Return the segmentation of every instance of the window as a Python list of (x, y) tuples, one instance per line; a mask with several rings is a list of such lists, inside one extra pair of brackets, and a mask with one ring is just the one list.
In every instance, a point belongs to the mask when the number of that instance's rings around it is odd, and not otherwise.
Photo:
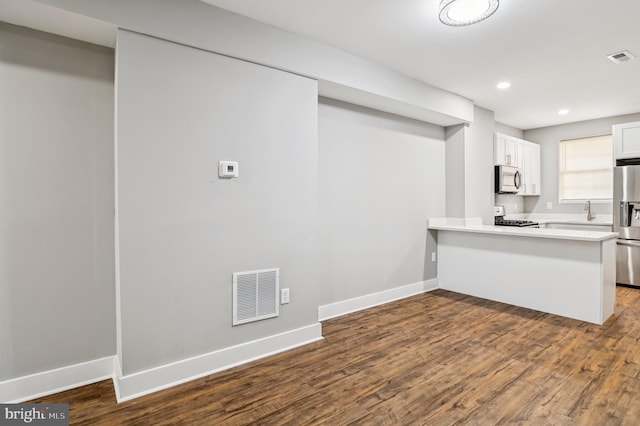
[(613, 180), (612, 135), (559, 141), (559, 202), (578, 202), (588, 200), (612, 200)]

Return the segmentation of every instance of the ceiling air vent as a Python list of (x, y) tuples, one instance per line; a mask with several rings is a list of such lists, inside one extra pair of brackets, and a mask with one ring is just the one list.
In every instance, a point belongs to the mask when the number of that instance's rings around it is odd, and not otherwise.
[(634, 57), (629, 51), (625, 50), (623, 51), (618, 52), (608, 55), (607, 56), (608, 59), (615, 63), (625, 63), (635, 59), (635, 55)]

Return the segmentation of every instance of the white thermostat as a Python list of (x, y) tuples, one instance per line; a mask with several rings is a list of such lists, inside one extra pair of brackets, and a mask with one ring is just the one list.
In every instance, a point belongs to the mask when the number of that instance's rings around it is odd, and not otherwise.
[(219, 177), (224, 178), (234, 178), (238, 177), (238, 162), (230, 161), (219, 161)]

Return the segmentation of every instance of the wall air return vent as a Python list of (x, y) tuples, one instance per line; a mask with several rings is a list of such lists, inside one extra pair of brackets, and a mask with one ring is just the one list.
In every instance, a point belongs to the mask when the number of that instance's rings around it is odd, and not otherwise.
[(628, 51), (626, 50), (618, 52), (607, 55), (608, 59), (617, 64), (624, 63), (631, 61), (636, 58)]
[(279, 313), (278, 295), (279, 291), (279, 268), (274, 269), (260, 270), (237, 273), (233, 273), (233, 326), (268, 318), (277, 317)]

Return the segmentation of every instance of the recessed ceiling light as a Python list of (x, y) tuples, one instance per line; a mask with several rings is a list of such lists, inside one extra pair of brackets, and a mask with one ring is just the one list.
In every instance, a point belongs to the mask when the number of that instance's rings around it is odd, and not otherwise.
[(570, 111), (567, 109), (560, 109), (558, 112), (559, 115), (565, 115), (569, 113)]
[(511, 87), (511, 83), (506, 81), (502, 81), (504, 82), (500, 82), (495, 86), (499, 89), (507, 89)]
[(464, 26), (474, 24), (486, 19), (497, 11), (499, 4), (499, 0), (441, 0), (440, 5), (439, 19), (443, 23), (450, 26)]

